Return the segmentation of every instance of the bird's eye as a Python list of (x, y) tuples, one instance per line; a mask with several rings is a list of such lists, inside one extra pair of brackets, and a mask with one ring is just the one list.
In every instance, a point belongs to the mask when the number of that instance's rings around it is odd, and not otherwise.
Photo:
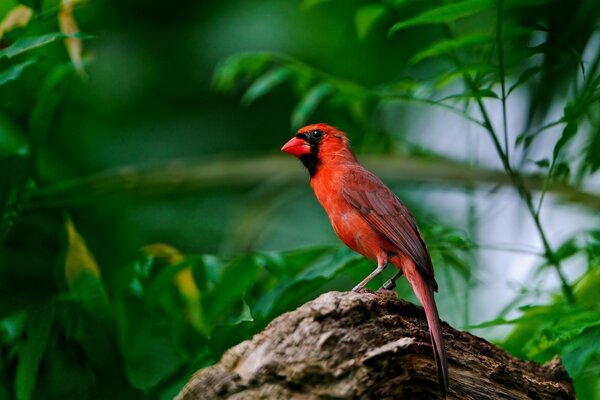
[(322, 137), (323, 136), (323, 132), (317, 129), (312, 131), (311, 130), (311, 135), (313, 138), (317, 138), (317, 139)]

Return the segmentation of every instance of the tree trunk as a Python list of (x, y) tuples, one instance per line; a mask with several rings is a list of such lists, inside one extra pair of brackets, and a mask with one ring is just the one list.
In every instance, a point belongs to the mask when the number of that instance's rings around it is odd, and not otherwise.
[[(330, 292), (276, 319), (252, 339), (233, 347), (224, 354), (220, 363), (198, 371), (180, 392), (177, 399), (344, 399), (348, 398), (383, 399), (441, 399), (441, 395), (426, 321), (422, 308), (398, 299), (392, 291), (379, 293)], [(469, 333), (458, 331), (444, 323), (443, 327), (449, 365), (449, 380), (448, 399), (575, 399), (572, 382), (557, 357), (544, 365), (516, 359), (494, 345)]]

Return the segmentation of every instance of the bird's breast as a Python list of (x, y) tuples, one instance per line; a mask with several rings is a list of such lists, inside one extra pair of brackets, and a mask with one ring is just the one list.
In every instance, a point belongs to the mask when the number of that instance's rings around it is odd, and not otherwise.
[(352, 206), (343, 196), (342, 191), (341, 183), (335, 179), (325, 180), (318, 180), (312, 179), (311, 184), (318, 200), (326, 212), (336, 234), (339, 238), (346, 246), (370, 259), (375, 259), (385, 246), (385, 240), (380, 237), (369, 225), (357, 209)]

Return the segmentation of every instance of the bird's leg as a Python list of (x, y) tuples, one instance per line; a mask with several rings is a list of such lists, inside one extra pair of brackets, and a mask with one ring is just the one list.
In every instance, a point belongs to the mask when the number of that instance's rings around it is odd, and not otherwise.
[(385, 255), (377, 258), (378, 262), (377, 268), (372, 272), (364, 279), (357, 285), (351, 290), (354, 292), (359, 292), (376, 276), (384, 270), (387, 266), (387, 256)]
[(393, 290), (396, 286), (395, 280), (396, 281), (401, 275), (402, 277), (403, 271), (399, 270), (396, 274), (382, 285), (382, 287), (378, 290)]

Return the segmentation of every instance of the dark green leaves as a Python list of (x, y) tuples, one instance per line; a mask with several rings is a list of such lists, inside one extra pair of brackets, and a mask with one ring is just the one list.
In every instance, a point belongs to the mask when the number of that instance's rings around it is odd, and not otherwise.
[(20, 3), (30, 7), (37, 11), (41, 11), (43, 0), (18, 0), (19, 2)]
[(241, 103), (247, 106), (258, 98), (266, 94), (276, 86), (284, 82), (290, 75), (290, 70), (280, 67), (269, 71), (257, 79), (248, 89), (242, 98)]
[(213, 85), (216, 90), (225, 92), (233, 90), (240, 79), (245, 78), (254, 79), (263, 72), (272, 63), (272, 55), (265, 53), (251, 53), (249, 54), (242, 54), (231, 56), (219, 64), (215, 70), (213, 81)]
[(358, 37), (361, 41), (365, 41), (369, 33), (377, 23), (385, 17), (387, 13), (387, 9), (384, 4), (371, 3), (362, 6), (357, 9), (355, 15), (355, 26)]
[(30, 172), (30, 162), (28, 158), (22, 155), (14, 155), (3, 158), (0, 158), (0, 243), (2, 242), (14, 223), (20, 210), (25, 192), (27, 182)]
[(291, 121), (292, 130), (299, 128), (307, 122), (309, 118), (314, 112), (325, 97), (329, 95), (333, 90), (331, 85), (326, 82), (323, 82), (313, 87), (302, 99), (296, 106), (292, 112)]
[(0, 86), (1, 86), (7, 83), (15, 80), (19, 78), (26, 68), (38, 61), (34, 58), (25, 61), (21, 63), (13, 65), (8, 68), (0, 73)]
[(567, 143), (576, 135), (578, 128), (577, 122), (569, 122), (565, 127), (560, 138), (556, 143), (554, 147), (553, 154), (553, 159), (556, 160), (560, 152)]
[(26, 340), (20, 350), (16, 378), (16, 396), (17, 400), (30, 400), (37, 384), (37, 376), (40, 363), (45, 354), (54, 321), (56, 308), (54, 304), (48, 304), (33, 311), (30, 315), (26, 330), (27, 334)]
[(490, 8), (494, 6), (494, 3), (487, 0), (466, 0), (448, 4), (429, 9), (416, 16), (397, 22), (390, 30), (390, 35), (402, 29), (416, 26), (452, 22), (460, 18), (466, 17)]
[(488, 34), (477, 33), (469, 35), (463, 36), (458, 38), (439, 41), (427, 48), (419, 52), (412, 57), (410, 61), (412, 63), (417, 63), (426, 59), (451, 54), (455, 51), (463, 49), (470, 48), (477, 46), (488, 45), (495, 42), (495, 37)]

